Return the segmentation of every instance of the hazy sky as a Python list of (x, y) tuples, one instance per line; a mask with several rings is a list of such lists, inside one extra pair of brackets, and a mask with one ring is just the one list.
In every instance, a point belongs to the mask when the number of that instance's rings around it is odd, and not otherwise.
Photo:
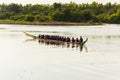
[(68, 3), (72, 1), (73, 2), (75, 2), (79, 4), (82, 3), (90, 3), (94, 1), (101, 3), (107, 3), (108, 2), (115, 3), (113, 2), (120, 3), (120, 0), (0, 0), (0, 4), (3, 3), (9, 4), (12, 3), (25, 4), (38, 4), (36, 3), (41, 4), (51, 4), (55, 2), (57, 2)]

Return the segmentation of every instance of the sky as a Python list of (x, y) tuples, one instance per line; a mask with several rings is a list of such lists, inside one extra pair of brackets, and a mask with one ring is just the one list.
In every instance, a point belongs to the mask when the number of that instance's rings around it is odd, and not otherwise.
[(113, 3), (117, 2), (116, 3), (120, 4), (120, 0), (0, 0), (0, 4), (5, 3), (5, 4), (16, 3), (25, 5), (26, 4), (51, 4), (55, 2), (68, 3), (72, 1), (73, 2), (74, 2), (78, 4), (85, 3), (90, 3), (94, 1), (100, 3), (105, 3), (109, 2)]

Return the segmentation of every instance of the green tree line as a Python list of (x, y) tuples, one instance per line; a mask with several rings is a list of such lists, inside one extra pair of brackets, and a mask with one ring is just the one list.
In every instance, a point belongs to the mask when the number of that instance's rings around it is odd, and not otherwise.
[(69, 2), (71, 3), (62, 3), (44, 4), (37, 4), (31, 5), (33, 4), (27, 4), (25, 5), (12, 3), (10, 4), (3, 4), (5, 3), (0, 4), (0, 20), (8, 20), (21, 21), (38, 22), (80, 22), (94, 22), (111, 23), (120, 23), (120, 4), (114, 3), (115, 4), (109, 3), (111, 2), (105, 4), (94, 2), (93, 2), (89, 4), (87, 3), (77, 4), (73, 2)]

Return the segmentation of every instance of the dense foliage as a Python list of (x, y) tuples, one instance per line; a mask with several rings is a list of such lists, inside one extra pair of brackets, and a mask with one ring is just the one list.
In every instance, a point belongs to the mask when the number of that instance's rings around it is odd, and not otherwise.
[(51, 5), (47, 4), (48, 5), (42, 4), (34, 4), (36, 5), (28, 4), (24, 5), (24, 6), (20, 4), (10, 3), (12, 4), (3, 4), (5, 3), (0, 4), (0, 20), (7, 20), (22, 21), (39, 22), (71, 22), (95, 22), (112, 23), (120, 23), (120, 4), (113, 3), (115, 4), (108, 3), (104, 4), (95, 2), (93, 2), (90, 4), (77, 4), (73, 2), (69, 2), (71, 3), (64, 3), (66, 4), (60, 3), (55, 3)]

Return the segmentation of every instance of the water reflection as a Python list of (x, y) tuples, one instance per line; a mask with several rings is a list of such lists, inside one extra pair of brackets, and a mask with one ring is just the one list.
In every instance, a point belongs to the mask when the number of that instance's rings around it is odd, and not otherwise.
[[(38, 40), (37, 42), (41, 45), (45, 45), (50, 46), (50, 45), (56, 47), (69, 48), (79, 50), (81, 53), (84, 49), (86, 53), (87, 51), (88, 53), (88, 50), (86, 46), (84, 45), (85, 46), (81, 46), (78, 44), (71, 43), (59, 42), (52, 42), (48, 40), (49, 41), (42, 40)], [(36, 41), (35, 39), (29, 39), (25, 40), (25, 42), (32, 41)]]

